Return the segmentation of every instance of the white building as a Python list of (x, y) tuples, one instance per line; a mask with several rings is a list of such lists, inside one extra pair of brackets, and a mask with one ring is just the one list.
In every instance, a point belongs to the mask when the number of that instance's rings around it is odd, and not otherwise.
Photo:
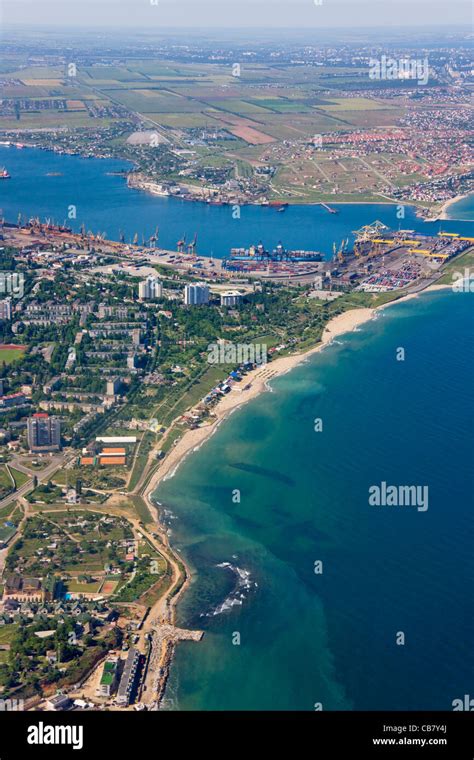
[(12, 312), (12, 306), (11, 297), (0, 301), (0, 320), (11, 320)]
[(163, 287), (162, 283), (156, 277), (150, 276), (145, 280), (140, 282), (139, 285), (139, 300), (147, 300), (161, 298), (163, 294)]
[(233, 307), (239, 304), (243, 298), (243, 295), (237, 291), (226, 291), (221, 294), (220, 302), (220, 306)]
[(184, 301), (185, 305), (204, 305), (209, 303), (209, 287), (204, 283), (196, 283), (192, 284), (186, 285), (184, 291)]

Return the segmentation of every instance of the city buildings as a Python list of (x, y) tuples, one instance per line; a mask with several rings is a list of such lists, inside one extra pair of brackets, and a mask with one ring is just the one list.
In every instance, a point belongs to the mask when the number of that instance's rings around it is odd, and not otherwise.
[(137, 649), (131, 648), (129, 651), (120, 682), (117, 697), (117, 702), (119, 705), (126, 706), (131, 702), (133, 691), (136, 683), (140, 654)]
[(12, 309), (11, 298), (0, 300), (0, 320), (11, 320), (12, 313)]
[(243, 295), (237, 291), (226, 291), (221, 294), (220, 302), (220, 306), (233, 307), (239, 304), (243, 298)]
[(19, 406), (25, 404), (27, 400), (25, 394), (19, 392), (13, 394), (5, 395), (0, 398), (0, 408), (9, 408)]
[(139, 300), (149, 300), (154, 299), (161, 298), (163, 294), (163, 287), (161, 282), (157, 278), (150, 276), (145, 280), (139, 283)]
[(28, 445), (31, 452), (54, 451), (58, 451), (61, 446), (61, 431), (60, 420), (45, 413), (38, 413), (30, 417), (27, 424), (27, 435)]
[(6, 578), (4, 586), (3, 596), (3, 600), (12, 599), (19, 601), (52, 601), (55, 597), (57, 586), (57, 582), (54, 576), (48, 576), (42, 579), (31, 577), (24, 577), (17, 574), (13, 574)]
[(112, 378), (107, 380), (106, 389), (106, 396), (115, 396), (119, 391), (122, 383), (120, 378)]
[(209, 289), (207, 285), (203, 283), (194, 283), (185, 286), (184, 293), (184, 301), (185, 305), (205, 305), (209, 303)]

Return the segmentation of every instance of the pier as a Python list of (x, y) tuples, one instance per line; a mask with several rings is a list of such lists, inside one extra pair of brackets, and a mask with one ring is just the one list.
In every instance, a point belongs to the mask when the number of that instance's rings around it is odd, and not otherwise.
[(164, 695), (170, 667), (173, 656), (174, 648), (179, 641), (189, 641), (200, 642), (204, 635), (204, 631), (183, 629), (170, 624), (158, 624), (150, 634), (149, 643), (150, 649), (147, 664), (147, 668), (140, 700), (144, 704), (158, 708)]
[(332, 214), (336, 214), (340, 212), (336, 209), (330, 207), (330, 206), (323, 202), (320, 202), (320, 206), (322, 207), (330, 213)]

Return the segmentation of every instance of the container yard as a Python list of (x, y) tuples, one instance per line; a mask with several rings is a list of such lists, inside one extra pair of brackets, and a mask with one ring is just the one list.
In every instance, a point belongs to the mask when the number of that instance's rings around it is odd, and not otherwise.
[(435, 280), (442, 265), (451, 259), (474, 245), (474, 238), (463, 236), (458, 233), (439, 232), (437, 236), (429, 236), (410, 230), (392, 230), (377, 221), (354, 232), (355, 240), (352, 251), (347, 251), (343, 244), (334, 255), (332, 276), (352, 285), (358, 290), (369, 292), (382, 292), (413, 287)]

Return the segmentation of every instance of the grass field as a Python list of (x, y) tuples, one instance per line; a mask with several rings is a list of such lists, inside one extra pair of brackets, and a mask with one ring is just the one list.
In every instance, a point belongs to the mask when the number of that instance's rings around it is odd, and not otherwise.
[(147, 507), (141, 496), (136, 495), (132, 495), (130, 498), (133, 505), (138, 515), (140, 520), (145, 524), (152, 524), (153, 520)]
[(470, 249), (449, 263), (443, 270), (444, 274), (438, 281), (439, 284), (453, 285), (453, 275), (456, 275), (456, 279), (460, 275), (464, 277), (467, 273), (471, 278), (474, 271), (474, 249)]
[(77, 581), (79, 580), (67, 580), (66, 585), (67, 591), (71, 593), (84, 593), (82, 594), (91, 593), (98, 593), (102, 583), (102, 581), (82, 582)]
[(26, 483), (30, 478), (28, 475), (10, 466), (10, 471), (13, 476), (15, 483), (17, 489)]
[(0, 348), (0, 366), (3, 362), (8, 365), (22, 358), (25, 352), (21, 349)]
[(10, 644), (18, 628), (18, 624), (9, 624), (0, 627), (0, 644)]
[(14, 507), (13, 503), (1, 508), (0, 511), (0, 523), (3, 521), (7, 520), (13, 511)]
[(0, 465), (0, 490), (11, 491), (14, 487), (12, 479), (6, 466), (4, 465)]

